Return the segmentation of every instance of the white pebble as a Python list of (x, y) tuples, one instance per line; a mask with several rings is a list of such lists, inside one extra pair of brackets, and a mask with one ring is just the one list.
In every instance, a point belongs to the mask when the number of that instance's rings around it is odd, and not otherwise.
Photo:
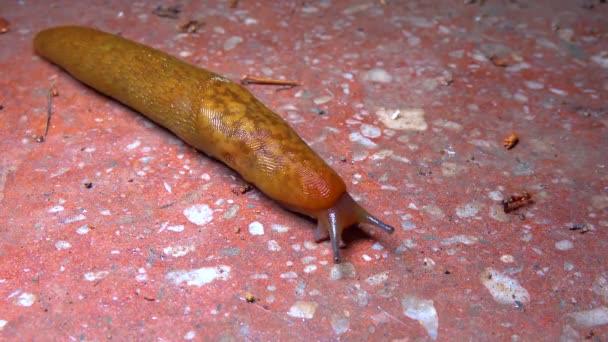
[(264, 235), (264, 226), (259, 222), (256, 221), (249, 224), (248, 229), (250, 234), (253, 235)]

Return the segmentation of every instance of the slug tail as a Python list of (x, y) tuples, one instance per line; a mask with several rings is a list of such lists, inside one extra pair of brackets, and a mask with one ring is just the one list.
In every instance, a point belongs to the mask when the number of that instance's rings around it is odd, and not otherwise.
[(342, 239), (342, 234), (345, 229), (356, 224), (369, 224), (379, 228), (390, 234), (394, 232), (394, 228), (370, 214), (352, 199), (352, 198), (346, 191), (331, 208), (323, 210), (316, 216), (318, 220), (318, 224), (314, 234), (315, 241), (319, 242), (328, 238), (330, 239), (332, 248), (334, 263), (340, 263), (340, 248), (346, 247)]

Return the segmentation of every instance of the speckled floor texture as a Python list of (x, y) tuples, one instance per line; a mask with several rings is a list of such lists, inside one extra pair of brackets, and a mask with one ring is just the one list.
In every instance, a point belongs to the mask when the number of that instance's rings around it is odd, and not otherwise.
[[(483, 341), (607, 341), (608, 332), (608, 3), (599, 0), (353, 1), (32, 1), (0, 1), (0, 14), (8, 28), (0, 37), (0, 340), (102, 341), (107, 340), (175, 341), (360, 340), (389, 341), (466, 340)], [(44, 28), (66, 24), (88, 25), (144, 43), (237, 81), (245, 75), (299, 82), (300, 86), (246, 85), (253, 94), (282, 117), (343, 177), (352, 196), (371, 212), (397, 229), (392, 236), (367, 226), (346, 232), (341, 264), (333, 264), (330, 244), (313, 242), (314, 221), (288, 211), (246, 183), (234, 171), (189, 147), (139, 114), (81, 84), (59, 68), (33, 54), (33, 35)], [(515, 145), (503, 142), (514, 133), (519, 138)]]

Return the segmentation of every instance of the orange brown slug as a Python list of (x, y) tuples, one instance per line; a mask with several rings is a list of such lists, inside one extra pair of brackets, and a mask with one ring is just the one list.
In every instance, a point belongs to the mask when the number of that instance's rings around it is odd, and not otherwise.
[(78, 80), (136, 110), (158, 124), (168, 129), (189, 144), (226, 164), (267, 195), (289, 209), (317, 219), (318, 223), (314, 236), (316, 242), (330, 238), (335, 262), (339, 262), (339, 247), (343, 246), (341, 235), (345, 228), (362, 223), (372, 224), (391, 234), (395, 229), (374, 217), (357, 204), (348, 193), (344, 182), (291, 128), (283, 119), (270, 110), (243, 87), (219, 75), (186, 63), (165, 53), (115, 35), (84, 27), (66, 26), (43, 30), (36, 35), (34, 42), (35, 53), (64, 69)]

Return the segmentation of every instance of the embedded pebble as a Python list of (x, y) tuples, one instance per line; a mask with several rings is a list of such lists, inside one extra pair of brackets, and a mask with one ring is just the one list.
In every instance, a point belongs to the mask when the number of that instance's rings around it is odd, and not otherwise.
[(549, 91), (553, 93), (561, 96), (565, 96), (569, 94), (565, 91), (560, 89), (554, 88), (549, 88)]
[(511, 263), (515, 261), (514, 257), (511, 255), (506, 254), (501, 256), (500, 259), (503, 263)]
[(183, 337), (183, 339), (188, 340), (193, 340), (196, 336), (196, 332), (191, 330), (192, 331), (187, 332)]
[(140, 268), (138, 269), (138, 273), (135, 277), (136, 281), (142, 282), (148, 280), (148, 275), (147, 277), (146, 271), (144, 268)]
[(602, 306), (597, 308), (589, 310), (576, 312), (569, 314), (575, 320), (578, 325), (589, 327), (593, 327), (608, 324), (608, 307)]
[(591, 56), (590, 59), (595, 63), (604, 68), (608, 69), (608, 51), (603, 51), (599, 53), (599, 54)]
[(381, 131), (378, 127), (367, 124), (362, 124), (361, 127), (361, 132), (363, 136), (370, 138), (376, 138), (381, 136)]
[(437, 337), (439, 322), (438, 316), (434, 304), (433, 300), (429, 300), (418, 298), (412, 295), (402, 298), (402, 306), (404, 315), (419, 322), (419, 324), (423, 326), (431, 338), (431, 339), (435, 340)]
[(132, 150), (140, 146), (141, 145), (141, 141), (137, 140), (135, 140), (135, 141), (128, 145), (126, 147), (127, 150)]
[(332, 100), (333, 98), (333, 96), (329, 95), (326, 95), (318, 97), (314, 99), (313, 98), (313, 102), (317, 105), (320, 105), (328, 102)]
[(279, 233), (284, 233), (288, 231), (289, 231), (289, 227), (283, 225), (277, 224), (272, 224), (271, 227), (271, 229)]
[(55, 248), (58, 250), (65, 250), (71, 248), (71, 244), (70, 243), (66, 241), (60, 240), (55, 243)]
[(287, 313), (291, 317), (303, 319), (311, 319), (314, 317), (318, 304), (314, 302), (298, 301), (292, 305)]
[(414, 26), (421, 28), (427, 29), (431, 28), (436, 25), (435, 24), (435, 19), (430, 20), (424, 17), (420, 16), (414, 14), (414, 15), (404, 17), (403, 19)]
[(599, 276), (598, 276), (594, 283), (593, 288), (593, 292), (597, 295), (601, 297), (605, 303), (608, 303), (608, 275), (605, 276), (601, 275)]
[(480, 277), (481, 282), (488, 290), (496, 302), (503, 304), (513, 304), (515, 300), (524, 303), (528, 303), (530, 300), (530, 296), (527, 290), (520, 285), (518, 281), (505, 275), (502, 273), (492, 268), (486, 268)]
[(303, 272), (306, 273), (311, 273), (317, 270), (318, 267), (315, 265), (308, 265), (304, 267)]
[(175, 246), (169, 246), (164, 248), (163, 251), (164, 254), (169, 255), (175, 257), (180, 257), (185, 255), (195, 250), (195, 248), (193, 245), (183, 246), (177, 245)]
[(404, 230), (414, 230), (416, 227), (416, 225), (410, 221), (403, 221), (402, 220), (401, 225)]
[(464, 173), (468, 172), (468, 168), (465, 166), (460, 164), (449, 162), (443, 162), (441, 165), (441, 171), (444, 176), (449, 177), (453, 177), (458, 175)]
[(395, 153), (391, 150), (382, 150), (369, 157), (373, 160), (383, 160), (393, 155)]
[(478, 237), (467, 235), (457, 235), (450, 238), (446, 238), (442, 240), (441, 239), (441, 244), (444, 245), (448, 245), (456, 243), (461, 243), (467, 245), (471, 245), (477, 243), (479, 239)]
[(372, 246), (371, 248), (374, 250), (381, 250), (385, 248), (378, 242), (375, 242)]
[(355, 283), (348, 287), (348, 289), (349, 297), (357, 303), (359, 307), (364, 307), (368, 305), (369, 301), (369, 295), (367, 291), (365, 289), (361, 288), (360, 284), (356, 283)]
[(36, 295), (29, 293), (24, 293), (26, 292), (22, 293), (13, 300), (13, 304), (20, 306), (26, 307), (30, 307), (31, 306), (35, 303), (37, 298)]
[(532, 81), (525, 81), (524, 83), (528, 88), (537, 90), (539, 89), (543, 89), (544, 87), (545, 86), (541, 83)]
[(443, 119), (440, 119), (433, 121), (433, 125), (440, 127), (441, 127), (452, 130), (458, 132), (463, 130), (463, 126), (461, 124), (451, 121)]
[(213, 212), (209, 206), (204, 204), (196, 204), (183, 210), (183, 213), (189, 221), (197, 225), (203, 225), (212, 221), (213, 219)]
[(224, 213), (223, 217), (228, 220), (234, 218), (237, 214), (240, 208), (240, 206), (238, 205), (233, 205)]
[(291, 271), (289, 272), (284, 273), (278, 276), (281, 278), (286, 279), (294, 279), (298, 277), (298, 276), (295, 272)]
[(350, 134), (349, 135), (349, 139), (351, 142), (355, 142), (360, 144), (368, 148), (374, 148), (378, 145), (358, 132), (354, 132)]
[(392, 77), (386, 70), (379, 68), (375, 68), (361, 74), (363, 79), (364, 80), (381, 83), (388, 83), (392, 82)]
[(89, 272), (84, 274), (84, 279), (88, 281), (96, 281), (102, 279), (107, 276), (109, 275), (109, 271), (99, 271), (95, 272)]
[(607, 208), (608, 208), (608, 196), (606, 195), (595, 195), (591, 197), (591, 203), (593, 207), (599, 210), (603, 210)]
[(47, 211), (50, 213), (56, 213), (64, 210), (64, 207), (60, 205), (52, 207)]
[(493, 219), (500, 222), (506, 222), (509, 220), (509, 216), (504, 212), (504, 210), (503, 206), (499, 204), (494, 204), (496, 205), (490, 205), (488, 209), (488, 216)]
[(86, 218), (86, 216), (82, 214), (79, 215), (65, 219), (61, 221), (62, 223), (67, 224), (83, 220), (87, 219)]
[(424, 110), (417, 108), (400, 108), (396, 109), (384, 108), (379, 108), (375, 113), (384, 125), (392, 129), (412, 131), (424, 131), (428, 129), (428, 125), (424, 118), (425, 113)]
[(307, 241), (304, 242), (304, 248), (308, 249), (309, 250), (314, 250), (318, 248), (318, 245), (316, 243), (307, 240)]
[(84, 235), (88, 233), (90, 231), (90, 227), (89, 229), (88, 225), (83, 225), (85, 226), (82, 226), (77, 229), (76, 228), (76, 233), (80, 235)]
[(349, 314), (347, 311), (340, 314), (335, 314), (331, 316), (331, 318), (330, 322), (333, 330), (335, 334), (339, 335), (344, 333), (348, 331), (349, 329), (350, 323)]
[(264, 226), (259, 222), (255, 221), (251, 223), (250, 223), (248, 227), (248, 230), (251, 235), (264, 235)]
[(305, 6), (301, 8), (302, 13), (311, 14), (311, 13), (315, 13), (319, 11), (318, 8), (317, 8), (313, 6)]
[(466, 218), (474, 216), (479, 212), (481, 204), (479, 203), (468, 203), (463, 206), (457, 207), (456, 210), (456, 214), (457, 216), (462, 218)]
[(182, 232), (185, 228), (185, 226), (183, 225), (175, 225), (173, 226), (167, 226), (166, 229), (170, 231), (178, 232)]
[(224, 42), (223, 47), (223, 48), (225, 51), (229, 51), (233, 49), (239, 44), (243, 42), (243, 38), (239, 36), (234, 36), (229, 38)]
[(561, 240), (555, 243), (555, 248), (563, 251), (572, 249), (574, 247), (573, 243), (569, 240)]
[(249, 17), (245, 19), (244, 24), (250, 26), (248, 25), (253, 25), (258, 24), (258, 20)]
[(388, 271), (386, 271), (371, 276), (366, 279), (365, 281), (370, 285), (379, 285), (387, 281), (388, 279)]
[(353, 264), (348, 262), (342, 262), (342, 263), (334, 265), (333, 266), (330, 271), (330, 280), (335, 280), (347, 278), (353, 278), (356, 276), (356, 272)]
[(434, 204), (427, 204), (429, 205), (424, 205), (422, 208), (423, 211), (430, 215), (431, 218), (437, 220), (441, 219), (445, 217), (445, 215), (440, 207)]
[(189, 286), (195, 286), (199, 287), (217, 280), (228, 280), (231, 276), (231, 266), (220, 265), (215, 267), (203, 267), (198, 269), (188, 270), (180, 270), (168, 273), (165, 278), (177, 285), (184, 283)]
[(411, 239), (404, 239), (402, 242), (403, 246), (404, 246), (409, 249), (410, 249), (414, 248), (418, 246), (416, 242)]
[(282, 249), (276, 240), (269, 240), (267, 244), (268, 250), (271, 251), (279, 251)]

